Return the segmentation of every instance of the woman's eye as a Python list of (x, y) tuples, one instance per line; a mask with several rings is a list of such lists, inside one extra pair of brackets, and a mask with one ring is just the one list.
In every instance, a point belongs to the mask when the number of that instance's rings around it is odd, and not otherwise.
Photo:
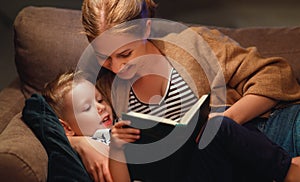
[(131, 50), (130, 52), (121, 54), (119, 56), (123, 58), (126, 58), (130, 56), (132, 52)]
[(97, 101), (98, 103), (102, 103), (103, 101), (103, 99), (98, 99)]

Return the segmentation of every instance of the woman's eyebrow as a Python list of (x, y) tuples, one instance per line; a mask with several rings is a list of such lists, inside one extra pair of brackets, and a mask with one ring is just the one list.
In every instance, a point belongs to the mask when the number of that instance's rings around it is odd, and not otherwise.
[(127, 49), (121, 52), (117, 53), (118, 55), (123, 54), (131, 50), (129, 49)]

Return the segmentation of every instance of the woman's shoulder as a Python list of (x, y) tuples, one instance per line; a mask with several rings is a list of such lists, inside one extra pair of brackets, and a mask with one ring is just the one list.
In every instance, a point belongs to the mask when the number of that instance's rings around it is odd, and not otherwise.
[(211, 44), (226, 44), (224, 43), (230, 44), (234, 43), (232, 44), (238, 45), (238, 43), (217, 29), (213, 27), (201, 26), (190, 26), (192, 27), (188, 27), (202, 37), (205, 41)]

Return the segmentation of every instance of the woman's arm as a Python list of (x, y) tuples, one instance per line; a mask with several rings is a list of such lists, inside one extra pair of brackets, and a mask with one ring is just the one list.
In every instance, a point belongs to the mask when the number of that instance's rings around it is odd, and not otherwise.
[(108, 157), (109, 147), (106, 145), (100, 142), (94, 140), (89, 137), (79, 136), (75, 136), (71, 137), (68, 137), (69, 140), (72, 146), (77, 152), (80, 156), (83, 163), (86, 169), (95, 182), (112, 182), (112, 178), (109, 170), (108, 163)]
[(232, 119), (238, 123), (243, 124), (258, 116), (259, 116), (267, 112), (277, 104), (277, 101), (273, 100), (269, 98), (257, 95), (252, 95), (250, 94), (243, 97), (234, 104), (228, 109), (224, 112), (224, 116), (226, 116)]

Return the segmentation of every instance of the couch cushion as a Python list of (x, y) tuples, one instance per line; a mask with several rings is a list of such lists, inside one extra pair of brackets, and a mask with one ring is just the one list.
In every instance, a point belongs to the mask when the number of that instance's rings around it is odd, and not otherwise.
[(1, 181), (16, 181), (20, 182), (25, 181), (37, 182), (46, 181), (47, 177), (47, 155), (41, 144), (35, 136), (27, 126), (22, 122), (21, 118), (21, 114), (17, 114), (11, 121), (3, 131), (0, 135), (0, 164), (0, 171)]
[(83, 30), (80, 22), (81, 15), (80, 11), (46, 7), (26, 7), (19, 13), (14, 22), (15, 38), (15, 60), (18, 73), (23, 83), (22, 89), (27, 98), (34, 92), (39, 91), (42, 89), (45, 83), (53, 79), (59, 73), (76, 67), (78, 61), (82, 53), (88, 44), (86, 36), (80, 32)]
[(255, 27), (257, 28), (251, 27), (253, 28), (243, 28), (235, 29), (223, 28), (219, 28), (220, 31), (237, 41), (243, 46), (246, 47), (253, 46), (257, 47), (259, 51), (262, 55), (266, 57), (273, 56), (279, 56), (284, 58), (290, 63), (299, 83), (300, 83), (300, 59), (299, 61), (300, 55), (300, 27)]
[(21, 111), (24, 105), (25, 99), (20, 89), (20, 83), (19, 79), (16, 79), (7, 87), (0, 91), (0, 116), (1, 120), (0, 125), (0, 133), (5, 129), (7, 125), (15, 115)]

